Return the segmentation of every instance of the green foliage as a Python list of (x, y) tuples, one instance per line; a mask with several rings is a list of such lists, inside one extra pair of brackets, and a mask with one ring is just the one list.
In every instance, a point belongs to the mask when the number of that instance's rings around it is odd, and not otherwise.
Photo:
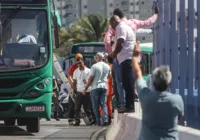
[[(102, 15), (98, 13), (99, 14), (90, 14), (86, 15), (78, 20), (75, 24), (74, 22), (70, 27), (68, 31), (64, 28), (61, 28), (60, 31), (60, 46), (61, 48), (65, 48), (64, 50), (67, 51), (69, 51), (70, 46), (76, 43), (89, 42), (99, 42), (103, 41), (102, 34), (102, 33), (106, 31), (108, 27), (108, 19), (105, 19)], [(63, 51), (63, 49), (61, 50)]]
[(65, 44), (65, 43), (70, 44), (85, 42), (98, 42), (103, 41), (101, 34), (107, 30), (108, 24), (108, 20), (104, 18), (101, 14), (88, 14), (90, 15), (86, 15), (78, 20), (77, 22), (72, 24), (69, 30), (70, 31), (67, 31), (63, 29), (61, 29), (60, 38), (61, 42), (61, 46)]

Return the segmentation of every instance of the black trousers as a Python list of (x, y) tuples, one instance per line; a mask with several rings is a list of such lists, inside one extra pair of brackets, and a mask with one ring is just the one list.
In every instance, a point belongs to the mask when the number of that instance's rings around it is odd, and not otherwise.
[(122, 66), (122, 81), (126, 96), (126, 107), (130, 109), (133, 109), (134, 111), (135, 107), (135, 103), (134, 105), (135, 100), (134, 89), (134, 77), (132, 67), (132, 60), (127, 60), (123, 61), (120, 65)]
[(117, 90), (117, 84), (116, 83), (114, 70), (112, 68), (112, 72), (113, 86), (114, 93), (116, 100), (117, 104), (117, 108), (119, 104), (119, 94)]
[(69, 122), (73, 120), (74, 118), (75, 113), (74, 109), (74, 105), (75, 106), (73, 101), (70, 95), (69, 100), (69, 106), (68, 117), (69, 119), (68, 120)]
[(87, 92), (86, 95), (83, 95), (81, 92), (77, 92), (76, 94), (75, 101), (75, 120), (78, 122), (80, 122), (80, 115), (82, 105), (83, 107), (83, 108), (87, 116), (90, 121), (90, 122), (94, 122), (95, 118), (94, 119), (94, 114), (92, 108), (92, 104), (90, 94), (91, 93)]

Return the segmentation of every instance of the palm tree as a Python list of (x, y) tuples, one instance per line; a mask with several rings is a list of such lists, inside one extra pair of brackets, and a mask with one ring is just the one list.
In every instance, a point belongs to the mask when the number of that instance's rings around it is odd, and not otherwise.
[(78, 27), (79, 25), (82, 30), (81, 33), (85, 38), (85, 42), (98, 42), (103, 40), (101, 34), (106, 31), (108, 23), (108, 20), (104, 18), (101, 14), (97, 13), (99, 14), (90, 14), (85, 16), (78, 21)]
[(60, 38), (61, 42), (61, 45), (63, 42), (72, 43), (90, 42), (98, 42), (103, 41), (101, 34), (106, 31), (108, 23), (108, 20), (104, 18), (101, 14), (97, 13), (99, 14), (92, 14), (86, 15), (78, 20), (76, 23), (72, 24), (69, 31), (63, 31), (63, 33), (59, 35), (62, 37)]
[(63, 48), (66, 51), (69, 50), (69, 47), (76, 43), (87, 42), (99, 42), (103, 41), (102, 34), (104, 32), (105, 32), (108, 26), (108, 20), (104, 18), (101, 14), (97, 13), (99, 14), (90, 14), (86, 15), (78, 20), (76, 23), (73, 23), (68, 31), (64, 28), (61, 28), (60, 31), (59, 35), (60, 37), (60, 48), (62, 48), (62, 49), (55, 49), (57, 50), (61, 50), (62, 54)]

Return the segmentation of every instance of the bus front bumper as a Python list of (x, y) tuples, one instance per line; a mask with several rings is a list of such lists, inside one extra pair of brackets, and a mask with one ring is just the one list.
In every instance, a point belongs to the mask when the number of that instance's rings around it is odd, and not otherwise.
[(52, 97), (52, 93), (46, 93), (41, 96), (37, 98), (33, 99), (20, 99), (4, 100), (0, 100), (0, 119), (9, 118), (34, 118), (36, 117), (41, 118), (45, 118), (50, 119), (51, 113), (51, 107)]

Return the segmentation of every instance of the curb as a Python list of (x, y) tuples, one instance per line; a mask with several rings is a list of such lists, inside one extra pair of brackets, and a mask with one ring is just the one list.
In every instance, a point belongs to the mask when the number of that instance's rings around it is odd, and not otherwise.
[(95, 132), (91, 135), (90, 140), (97, 140), (98, 136), (103, 132), (109, 128), (106, 127), (104, 127), (99, 130)]

